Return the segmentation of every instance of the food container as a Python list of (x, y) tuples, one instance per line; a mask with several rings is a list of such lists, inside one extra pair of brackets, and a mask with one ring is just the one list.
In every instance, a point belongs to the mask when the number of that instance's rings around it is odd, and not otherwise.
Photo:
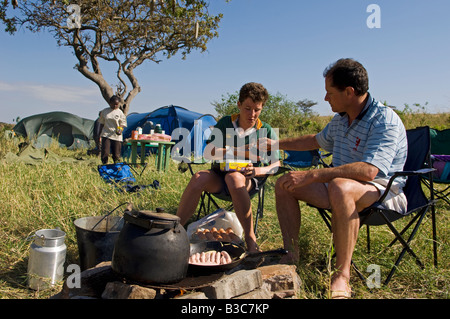
[[(219, 209), (214, 212), (194, 222), (190, 223), (187, 227), (187, 233), (191, 243), (193, 242), (206, 241), (228, 241), (240, 244), (245, 243), (242, 239), (244, 232), (239, 220), (234, 212), (230, 212), (223, 209)], [(223, 234), (226, 233), (225, 240)]]
[(239, 161), (231, 162), (227, 161), (225, 162), (221, 162), (220, 165), (220, 170), (223, 171), (243, 171), (247, 167), (250, 162), (246, 161)]
[(138, 139), (138, 135), (139, 135), (137, 130), (133, 130), (131, 136), (131, 137), (133, 140), (137, 140)]

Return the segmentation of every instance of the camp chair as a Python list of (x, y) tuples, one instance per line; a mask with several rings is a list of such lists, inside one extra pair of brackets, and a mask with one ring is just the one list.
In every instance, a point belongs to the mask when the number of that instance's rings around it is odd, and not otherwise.
[[(282, 161), (284, 166), (280, 166), (278, 170), (274, 175), (274, 176), (282, 174), (287, 171), (292, 170), (295, 168), (299, 168), (316, 167), (320, 165), (327, 166), (323, 159), (331, 154), (324, 155), (317, 150), (313, 150), (311, 151), (284, 151), (286, 158)], [(197, 215), (197, 219), (199, 219), (201, 213), (208, 214), (215, 210), (221, 208), (214, 199), (217, 198), (227, 202), (231, 202), (231, 197), (204, 192), (201, 196), (200, 204)], [(267, 175), (258, 191), (250, 196), (252, 200), (257, 193), (258, 197), (258, 204), (255, 219), (254, 231), (257, 235), (257, 228), (259, 220), (264, 216), (264, 205), (265, 183), (268, 177)], [(188, 166), (192, 176), (194, 173), (192, 169), (192, 162)], [(233, 207), (231, 203), (226, 209), (231, 211)], [(212, 205), (214, 210), (210, 210)]]
[[(172, 159), (176, 160), (181, 162), (180, 165), (187, 165), (192, 177), (194, 174), (193, 166), (197, 164), (205, 164), (206, 162), (203, 156), (204, 150), (206, 146), (206, 142), (211, 134), (212, 126), (208, 126), (207, 129), (202, 128), (199, 122), (195, 122), (187, 141), (192, 141), (185, 149), (194, 149), (193, 153), (185, 155), (181, 154), (178, 155), (172, 154)], [(233, 208), (232, 200), (230, 196), (225, 196), (217, 194), (212, 194), (207, 192), (203, 192), (199, 202), (199, 208), (197, 212), (197, 220), (199, 219), (201, 214), (207, 215), (221, 208), (216, 199), (231, 203), (224, 209), (231, 211)], [(257, 210), (255, 215), (254, 230), (255, 235), (257, 234), (258, 220), (263, 217), (265, 185), (268, 177), (267, 175), (258, 189), (250, 195), (250, 199), (254, 199), (254, 196), (258, 195), (258, 201)], [(185, 171), (184, 169), (180, 169), (181, 166), (179, 166), (179, 171)], [(192, 162), (192, 156), (194, 160)]]
[(290, 169), (299, 168), (308, 168), (312, 167), (312, 168), (321, 166), (326, 167), (328, 166), (323, 159), (331, 155), (331, 153), (327, 154), (323, 154), (323, 153), (316, 149), (317, 150), (305, 151), (284, 151), (285, 158), (283, 161), (283, 166)]
[[(215, 199), (219, 199), (226, 202), (230, 203), (225, 209), (230, 212), (233, 208), (232, 197), (219, 194), (214, 194), (204, 191), (201, 196), (197, 213), (196, 219), (198, 220), (202, 214), (207, 215), (221, 208)], [(257, 234), (257, 230), (258, 224), (259, 219), (263, 217), (264, 205), (265, 184), (267, 180), (268, 176), (267, 175), (257, 190), (250, 195), (250, 199), (253, 199), (257, 194), (258, 200), (257, 210), (255, 215), (254, 230), (255, 235)], [(199, 163), (189, 162), (187, 164), (190, 172), (193, 177), (194, 174), (192, 166)]]
[[(443, 184), (444, 189), (438, 189), (434, 186), (434, 196), (439, 199), (443, 200), (450, 205), (450, 133), (450, 129), (442, 130), (430, 129), (431, 147), (431, 165), (437, 170), (433, 175), (433, 183), (438, 184)], [(424, 179), (424, 183), (429, 187), (429, 181)]]
[[(431, 210), (434, 261), (436, 267), (437, 265), (436, 224), (435, 217), (435, 202), (433, 192), (430, 192), (430, 197), (426, 196), (422, 188), (422, 179), (427, 176), (432, 188), (433, 182), (432, 172), (435, 170), (430, 167), (424, 168), (423, 163), (430, 163), (429, 159), (430, 155), (430, 136), (428, 127), (421, 127), (407, 131), (408, 147), (408, 151), (407, 160), (404, 167), (404, 171), (396, 172), (389, 182), (386, 190), (377, 202), (360, 212), (360, 225), (367, 225), (367, 236), (368, 252), (370, 252), (370, 237), (369, 226), (376, 226), (387, 225), (396, 238), (387, 247), (392, 246), (395, 242), (399, 241), (403, 248), (384, 282), (386, 286), (391, 279), (396, 269), (407, 251), (415, 259), (420, 268), (424, 268), (423, 264), (410, 246), (411, 241), (413, 240), (427, 212)], [(394, 180), (400, 176), (408, 176), (407, 182), (404, 188), (404, 192), (408, 201), (407, 213), (403, 215), (395, 211), (386, 209), (382, 204)], [(392, 223), (397, 220), (407, 216), (411, 216), (411, 220), (400, 232), (394, 227)], [(327, 210), (315, 207), (319, 212), (331, 232), (331, 212)], [(353, 267), (361, 279), (365, 280), (364, 276), (352, 261)], [(404, 236), (407, 231), (411, 231), (409, 236), (406, 240)]]

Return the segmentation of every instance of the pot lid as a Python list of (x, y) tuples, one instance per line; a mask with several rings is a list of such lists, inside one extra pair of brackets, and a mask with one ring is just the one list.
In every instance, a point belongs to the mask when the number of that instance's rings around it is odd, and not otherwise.
[(149, 229), (155, 228), (166, 229), (176, 228), (179, 223), (180, 219), (178, 216), (162, 212), (162, 210), (156, 211), (147, 211), (126, 211), (124, 214), (124, 219), (129, 222), (144, 228)]
[(131, 212), (135, 217), (141, 219), (150, 220), (173, 221), (180, 221), (180, 218), (177, 216), (172, 214), (166, 213), (162, 210), (160, 209), (155, 210), (157, 211), (146, 211), (148, 210), (135, 211)]

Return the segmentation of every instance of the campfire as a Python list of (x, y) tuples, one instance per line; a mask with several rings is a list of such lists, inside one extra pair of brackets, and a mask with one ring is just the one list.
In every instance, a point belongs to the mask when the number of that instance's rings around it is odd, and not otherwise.
[(301, 281), (296, 271), (296, 266), (277, 264), (273, 257), (266, 258), (248, 258), (242, 263), (230, 271), (204, 275), (188, 275), (179, 282), (170, 284), (145, 284), (129, 280), (118, 274), (112, 269), (110, 261), (101, 263), (95, 267), (85, 270), (81, 274), (81, 283), (79, 288), (69, 288), (70, 284), (66, 281), (61, 292), (54, 296), (55, 299), (272, 299), (295, 298), (301, 286)]
[(187, 232), (179, 223), (179, 217), (161, 211), (142, 211), (126, 210), (120, 220), (93, 217), (75, 221), (82, 270), (79, 276), (78, 285), (74, 285), (68, 277), (62, 289), (54, 298), (150, 299), (195, 298), (208, 299), (252, 298), (256, 299), (295, 298), (301, 282), (294, 266), (277, 264), (281, 256), (287, 252), (281, 249), (258, 253), (249, 255), (242, 244), (226, 240), (232, 233), (229, 229), (220, 233), (220, 227), (217, 232), (221, 237), (216, 237), (214, 241), (199, 238), (200, 233), (197, 229), (192, 236), (188, 236)]

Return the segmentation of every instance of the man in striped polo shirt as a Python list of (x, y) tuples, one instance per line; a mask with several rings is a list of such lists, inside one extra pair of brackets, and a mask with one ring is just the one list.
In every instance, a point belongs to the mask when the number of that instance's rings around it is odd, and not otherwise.
[[(349, 283), (352, 255), (356, 242), (360, 224), (358, 213), (376, 201), (382, 194), (389, 179), (395, 172), (403, 169), (407, 154), (407, 145), (406, 132), (402, 121), (394, 111), (373, 99), (368, 92), (368, 75), (364, 67), (357, 61), (350, 59), (340, 59), (324, 71), (326, 95), (325, 99), (330, 105), (332, 110), (337, 113), (321, 133), (276, 141), (267, 140), (266, 147), (261, 142), (259, 147), (303, 151), (321, 148), (333, 154), (332, 167), (305, 171), (292, 171), (278, 179), (275, 190), (276, 194), (276, 206), (285, 248), (291, 252), (283, 261), (298, 262), (298, 238), (301, 217), (298, 201), (303, 201), (315, 206), (332, 210), (332, 224), (336, 255), (336, 270), (333, 275), (330, 289), (333, 297), (351, 297), (351, 290)], [(406, 198), (402, 191), (405, 180), (398, 180), (389, 197), (387, 206), (398, 211), (406, 211)]]

